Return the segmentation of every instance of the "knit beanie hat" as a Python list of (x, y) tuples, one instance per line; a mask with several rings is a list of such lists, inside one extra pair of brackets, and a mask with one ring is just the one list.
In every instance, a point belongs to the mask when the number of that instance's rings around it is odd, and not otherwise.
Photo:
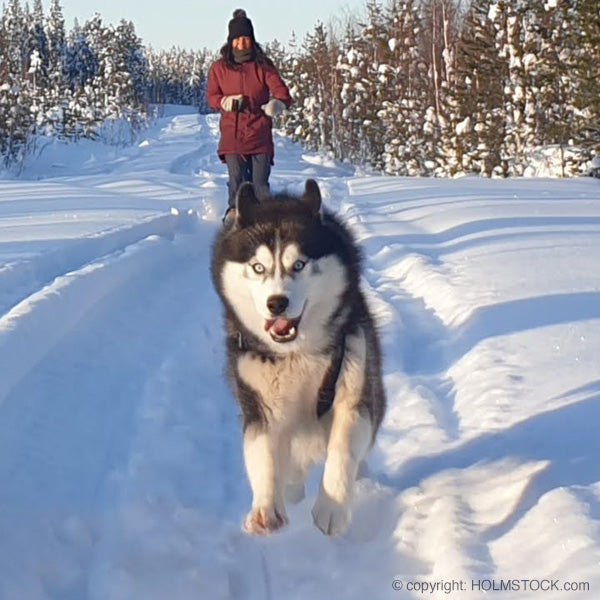
[(247, 18), (246, 12), (242, 9), (236, 9), (233, 14), (233, 18), (229, 21), (228, 28), (228, 40), (229, 44), (235, 38), (243, 36), (249, 36), (254, 42), (254, 35), (253, 26), (251, 20)]

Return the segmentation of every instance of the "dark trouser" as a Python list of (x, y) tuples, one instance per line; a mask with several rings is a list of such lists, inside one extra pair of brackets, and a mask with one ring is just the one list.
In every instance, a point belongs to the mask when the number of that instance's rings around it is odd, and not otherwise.
[(243, 182), (247, 181), (252, 182), (256, 196), (260, 199), (269, 195), (269, 183), (268, 183), (271, 167), (271, 157), (266, 154), (260, 154), (244, 156), (237, 154), (226, 154), (225, 158), (228, 169), (229, 179), (228, 183), (229, 191), (229, 207), (235, 207), (235, 198), (238, 189)]

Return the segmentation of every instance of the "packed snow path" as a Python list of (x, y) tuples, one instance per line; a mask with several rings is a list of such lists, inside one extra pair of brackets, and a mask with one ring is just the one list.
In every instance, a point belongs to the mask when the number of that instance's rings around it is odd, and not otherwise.
[[(383, 339), (389, 411), (364, 477), (358, 482), (352, 527), (341, 539), (327, 539), (313, 526), (310, 513), (319, 473), (312, 476), (306, 500), (290, 510), (290, 527), (267, 540), (246, 538), (238, 528), (250, 499), (242, 465), (238, 413), (222, 378), (223, 348), (219, 306), (207, 274), (210, 246), (226, 198), (225, 171), (215, 155), (217, 119), (189, 114), (162, 118), (137, 148), (116, 152), (94, 145), (49, 148), (16, 179), (0, 181), (0, 600), (92, 600), (376, 598), (596, 598), (600, 592), (600, 375), (600, 186), (597, 180), (439, 181), (363, 176), (279, 138), (272, 187), (300, 191), (307, 176), (319, 180), (328, 206), (342, 213), (363, 245), (366, 261), (364, 285), (379, 322)], [(506, 591), (487, 591), (491, 584)]]

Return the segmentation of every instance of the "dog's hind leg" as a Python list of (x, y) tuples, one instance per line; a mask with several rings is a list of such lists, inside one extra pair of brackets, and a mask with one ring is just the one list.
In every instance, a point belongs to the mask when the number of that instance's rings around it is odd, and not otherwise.
[(284, 494), (286, 502), (293, 504), (297, 504), (305, 498), (305, 487), (304, 483), (306, 478), (306, 472), (296, 464), (292, 457), (288, 446), (287, 453), (283, 456), (285, 463), (282, 470), (282, 474), (284, 477)]
[(285, 490), (285, 500), (291, 504), (297, 504), (302, 501), (305, 497), (305, 487), (303, 483), (296, 484), (290, 484), (286, 485)]
[(246, 533), (257, 535), (266, 535), (286, 525), (288, 521), (284, 503), (282, 485), (279, 477), (278, 452), (278, 436), (262, 424), (255, 423), (250, 425), (245, 429), (243, 443), (246, 469), (253, 496), (252, 508), (245, 518), (243, 528)]

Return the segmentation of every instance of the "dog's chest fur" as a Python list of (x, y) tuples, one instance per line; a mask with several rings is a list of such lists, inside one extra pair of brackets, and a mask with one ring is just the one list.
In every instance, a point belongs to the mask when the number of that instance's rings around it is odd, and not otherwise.
[(237, 365), (238, 374), (242, 381), (258, 394), (261, 402), (267, 410), (269, 422), (285, 427), (285, 423), (308, 424), (316, 421), (316, 408), (319, 390), (330, 364), (328, 357), (291, 353), (271, 361), (249, 352), (238, 358)]

